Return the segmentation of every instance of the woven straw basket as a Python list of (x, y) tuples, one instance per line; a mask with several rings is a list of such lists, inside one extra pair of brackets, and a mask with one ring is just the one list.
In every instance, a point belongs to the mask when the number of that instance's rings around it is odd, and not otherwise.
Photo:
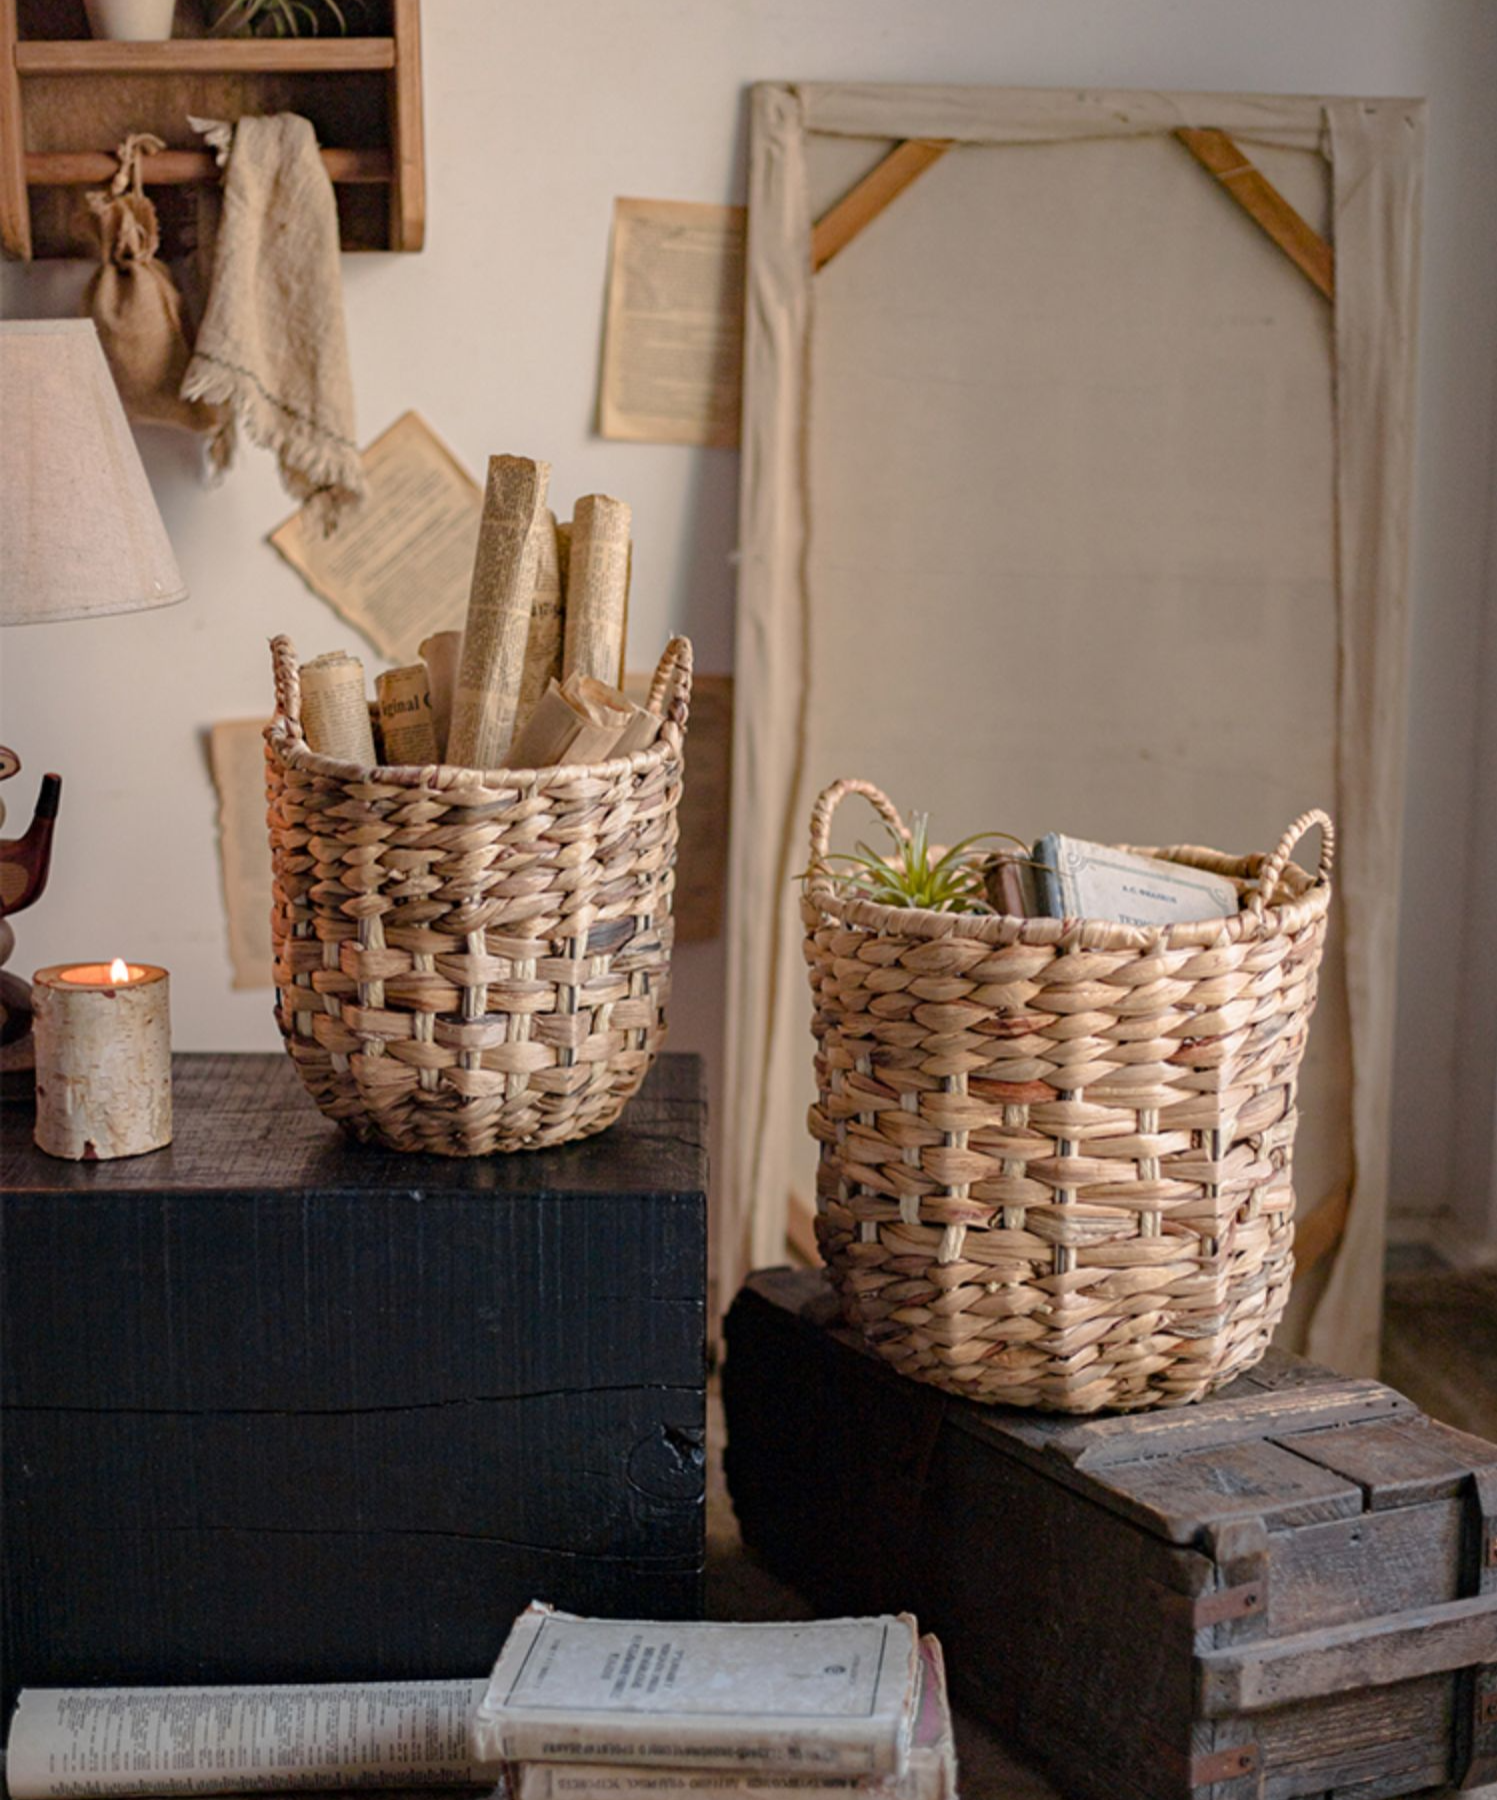
[(355, 1135), (400, 1150), (467, 1156), (561, 1144), (605, 1129), (637, 1089), (662, 1043), (668, 995), (677, 817), (691, 681), (691, 648), (686, 638), (672, 639), (654, 676), (650, 704), (666, 721), (653, 747), (598, 765), (481, 772), (448, 766), (364, 768), (310, 751), (301, 726), (298, 663), (289, 639), (272, 643), (278, 713), (266, 733), (277, 1017), (289, 1052), (317, 1106)]
[[(811, 824), (812, 865), (802, 895), (817, 1044), (818, 1242), (848, 1319), (901, 1372), (973, 1399), (1072, 1413), (1171, 1405), (1200, 1398), (1252, 1365), (1264, 1352), (1287, 1299), (1292, 1273), (1294, 1095), (1327, 924), (1334, 839), (1330, 819), (1314, 811), (1295, 821), (1271, 857), (1234, 858), (1187, 846), (1148, 852), (1237, 879), (1247, 903), (1232, 917), (1151, 930), (1094, 920), (1024, 919), (894, 908), (851, 897), (825, 865), (832, 814), (846, 794), (863, 794), (898, 832), (905, 829), (889, 799), (866, 782), (838, 781), (818, 798)], [(1318, 823), (1324, 848), (1315, 879), (1288, 860), (1297, 838)]]

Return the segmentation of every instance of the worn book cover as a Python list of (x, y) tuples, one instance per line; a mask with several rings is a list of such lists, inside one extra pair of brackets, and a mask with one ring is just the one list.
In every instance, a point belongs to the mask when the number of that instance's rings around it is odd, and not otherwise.
[(849, 1774), (775, 1774), (759, 1770), (715, 1770), (599, 1764), (528, 1763), (512, 1772), (515, 1800), (823, 1800), (953, 1800), (956, 1794), (956, 1766), (953, 1733), (940, 1644), (932, 1635), (922, 1638), (911, 1747), (905, 1774), (872, 1779)]
[(576, 1618), (534, 1603), (516, 1622), (474, 1718), (475, 1754), (486, 1761), (657, 1764), (704, 1769), (750, 1769), (780, 1774), (900, 1775), (906, 1766), (913, 1727), (919, 1648), (914, 1622), (908, 1615), (791, 1623), (661, 1623)]
[(1202, 869), (1051, 832), (1035, 844), (1037, 898), (1042, 916), (1065, 918), (1091, 918), (1141, 926), (1155, 926), (1210, 919), (1236, 913), (1240, 907), (1239, 887), (1235, 881)]

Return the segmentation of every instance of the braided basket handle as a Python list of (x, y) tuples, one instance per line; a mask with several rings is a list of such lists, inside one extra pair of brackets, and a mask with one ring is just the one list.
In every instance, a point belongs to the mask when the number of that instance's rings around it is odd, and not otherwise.
[(301, 718), (301, 697), (299, 667), (295, 650), (290, 638), (282, 633), (273, 638), (270, 645), (272, 656), (277, 716), (297, 738), (304, 736)]
[(676, 635), (669, 641), (652, 678), (648, 701), (648, 710), (665, 718), (684, 732), (688, 719), (693, 670), (693, 654), (690, 640), (683, 635)]
[(814, 806), (811, 819), (810, 838), (813, 867), (824, 863), (828, 852), (832, 818), (842, 800), (851, 794), (860, 794), (869, 800), (895, 832), (903, 839), (909, 835), (897, 808), (877, 786), (864, 780), (844, 779), (833, 783), (823, 790)]
[(1297, 817), (1285, 831), (1274, 851), (1263, 865), (1259, 875), (1257, 889), (1249, 903), (1251, 910), (1261, 916), (1276, 890), (1292, 851), (1301, 837), (1316, 826), (1320, 827), (1322, 836), (1320, 860), (1315, 879), (1318, 885), (1329, 881), (1335, 859), (1335, 827), (1329, 815), (1321, 809), (1312, 809)]

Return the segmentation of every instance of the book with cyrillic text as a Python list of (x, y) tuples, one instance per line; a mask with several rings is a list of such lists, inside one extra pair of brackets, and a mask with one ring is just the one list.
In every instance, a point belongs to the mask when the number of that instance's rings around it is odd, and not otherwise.
[(576, 1618), (534, 1603), (516, 1620), (474, 1719), (474, 1753), (484, 1761), (644, 1764), (804, 1775), (899, 1776), (906, 1767), (912, 1735), (919, 1659), (918, 1633), (910, 1616), (781, 1623), (664, 1623)]

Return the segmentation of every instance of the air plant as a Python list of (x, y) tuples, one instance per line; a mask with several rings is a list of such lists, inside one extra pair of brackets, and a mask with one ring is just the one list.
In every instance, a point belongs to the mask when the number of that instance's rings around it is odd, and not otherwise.
[(318, 35), (323, 15), (332, 15), (339, 33), (348, 34), (348, 20), (338, 0), (318, 0), (315, 5), (308, 0), (223, 0), (213, 16), (212, 31), (214, 35), (293, 37), (302, 35), (304, 28), (310, 35)]
[(1017, 845), (1027, 855), (1028, 845), (1004, 832), (976, 833), (945, 849), (929, 843), (928, 814), (914, 814), (907, 836), (886, 822), (885, 827), (894, 852), (882, 855), (861, 841), (852, 852), (830, 853), (819, 867), (854, 896), (887, 906), (959, 913), (990, 913), (994, 910), (986, 898), (984, 877), (989, 852), (976, 847), (994, 838)]

